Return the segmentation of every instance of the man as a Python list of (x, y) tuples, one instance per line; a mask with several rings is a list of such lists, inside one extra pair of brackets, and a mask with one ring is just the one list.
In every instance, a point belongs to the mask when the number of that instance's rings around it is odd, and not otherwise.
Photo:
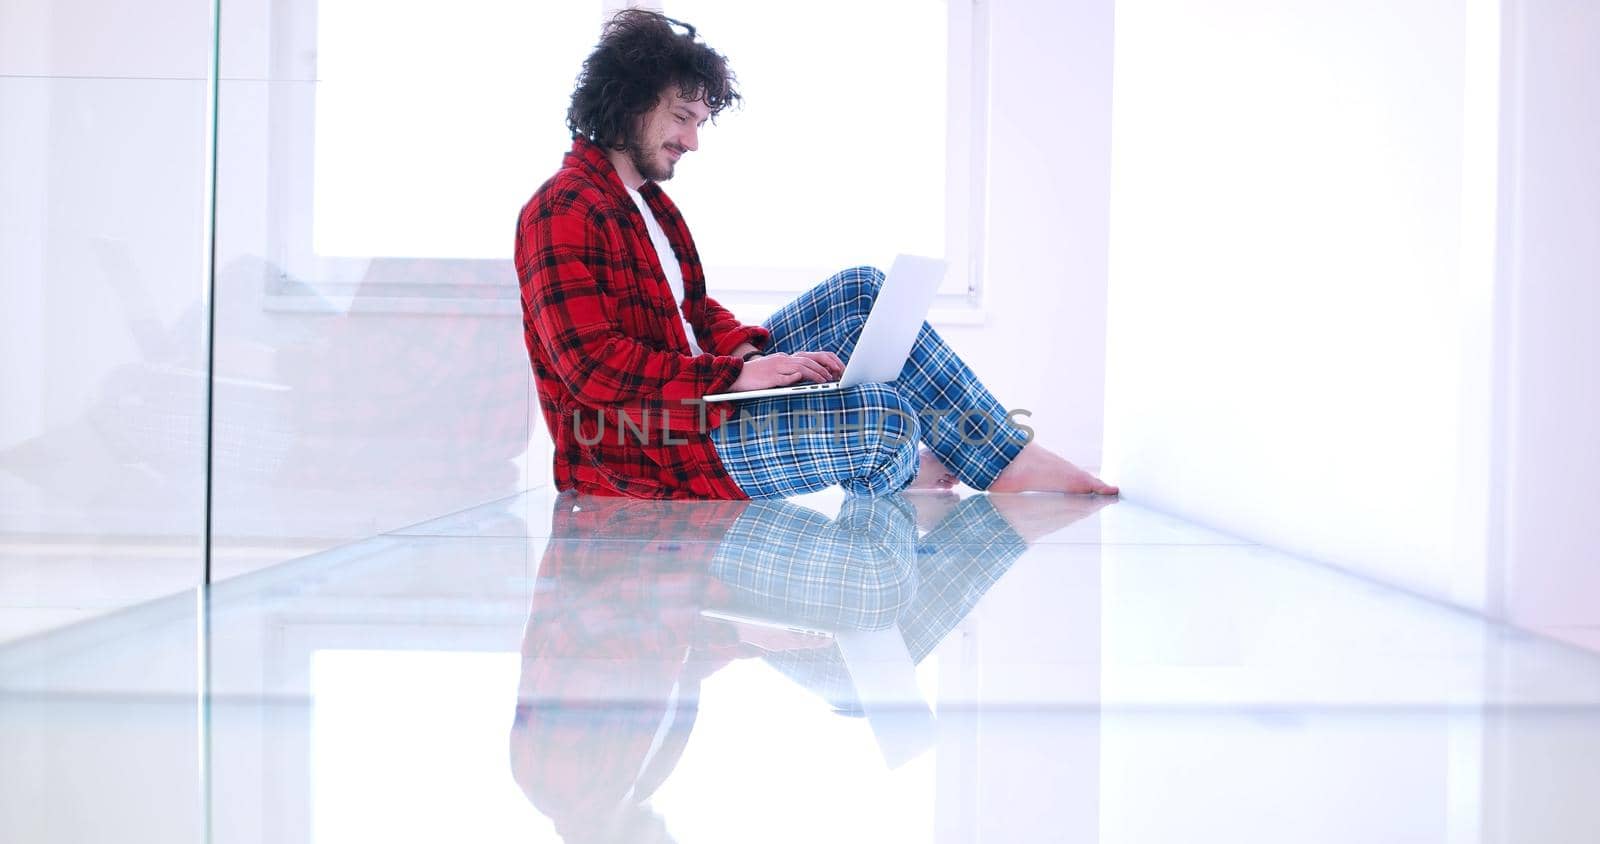
[(851, 494), (878, 495), (906, 489), (947, 488), (959, 480), (981, 490), (1117, 494), (1117, 490), (1031, 441), (1031, 430), (1016, 423), (931, 327), (924, 324), (899, 379), (835, 392), (707, 404), (706, 395), (839, 378), (884, 276), (870, 267), (847, 268), (782, 308), (760, 326), (744, 325), (707, 295), (701, 259), (679, 211), (657, 184), (671, 179), (680, 158), (698, 149), (698, 132), (709, 121), (740, 98), (725, 58), (695, 38), (695, 28), (647, 10), (626, 9), (610, 20), (578, 79), (566, 121), (575, 138), (559, 172), (536, 191), (519, 216), (515, 256), (521, 288), (525, 335), (543, 415), (555, 443), (554, 470), (558, 490), (652, 498), (775, 498), (841, 485)]

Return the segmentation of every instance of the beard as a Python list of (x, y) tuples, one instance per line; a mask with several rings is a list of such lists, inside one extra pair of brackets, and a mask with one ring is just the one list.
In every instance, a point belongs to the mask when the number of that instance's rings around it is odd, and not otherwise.
[(669, 180), (673, 175), (673, 166), (671, 162), (663, 163), (662, 158), (652, 154), (653, 150), (637, 144), (628, 144), (628, 150), (629, 158), (635, 169), (644, 179), (657, 182)]
[(667, 159), (663, 151), (659, 156), (651, 154), (660, 150), (660, 146), (654, 149), (648, 148), (636, 142), (628, 142), (627, 149), (630, 161), (639, 174), (645, 179), (658, 182), (670, 180), (674, 176), (675, 163)]

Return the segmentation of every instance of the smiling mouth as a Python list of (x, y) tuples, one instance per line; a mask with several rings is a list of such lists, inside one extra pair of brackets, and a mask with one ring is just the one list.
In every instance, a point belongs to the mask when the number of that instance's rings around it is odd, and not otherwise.
[(674, 161), (682, 157), (683, 151), (677, 148), (668, 146), (667, 150), (671, 155)]

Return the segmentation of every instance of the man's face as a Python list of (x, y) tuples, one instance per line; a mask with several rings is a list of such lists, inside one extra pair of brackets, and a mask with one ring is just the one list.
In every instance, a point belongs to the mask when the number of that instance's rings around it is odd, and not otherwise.
[(702, 100), (688, 100), (681, 97), (674, 85), (663, 92), (654, 109), (642, 116), (639, 131), (627, 149), (630, 161), (641, 176), (647, 180), (662, 182), (672, 178), (676, 162), (684, 153), (698, 149), (698, 131), (710, 118), (710, 111)]

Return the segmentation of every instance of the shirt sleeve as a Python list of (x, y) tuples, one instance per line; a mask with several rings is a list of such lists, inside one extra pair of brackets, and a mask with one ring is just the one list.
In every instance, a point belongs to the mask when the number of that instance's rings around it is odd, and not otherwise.
[(715, 354), (727, 355), (747, 341), (760, 350), (766, 350), (770, 343), (770, 333), (762, 326), (742, 325), (733, 314), (707, 295), (704, 300), (701, 325), (697, 327), (697, 339), (703, 348)]
[(736, 357), (708, 353), (692, 356), (654, 349), (624, 334), (606, 291), (612, 275), (611, 266), (623, 263), (605, 241), (603, 223), (595, 214), (572, 211), (532, 215), (524, 224), (517, 259), (524, 311), (557, 376), (580, 404), (593, 409), (651, 408), (667, 414), (672, 430), (694, 430), (703, 423), (703, 409), (696, 406), (703, 395), (726, 391), (740, 376), (744, 364)]

